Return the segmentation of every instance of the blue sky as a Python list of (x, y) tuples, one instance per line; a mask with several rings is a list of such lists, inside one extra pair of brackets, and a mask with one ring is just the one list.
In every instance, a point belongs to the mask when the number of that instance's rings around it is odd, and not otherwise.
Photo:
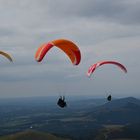
[[(139, 87), (140, 79), (139, 73), (140, 71), (140, 13), (140, 0), (119, 0), (115, 1), (109, 0), (73, 0), (69, 1), (63, 0), (11, 0), (0, 0), (0, 50), (10, 53), (14, 60), (13, 64), (9, 62), (3, 57), (0, 58), (0, 90), (1, 88), (0, 98), (7, 97), (43, 96), (53, 95), (57, 96), (62, 93), (68, 95), (93, 95), (100, 97), (104, 97), (108, 92), (112, 93), (115, 97), (130, 96), (139, 97), (140, 85)], [(78, 66), (73, 66), (67, 56), (60, 50), (56, 48), (51, 49), (50, 51), (41, 63), (37, 63), (34, 59), (35, 52), (40, 45), (51, 40), (57, 39), (62, 38), (71, 40), (77, 44), (80, 48), (82, 57), (81, 62)], [(117, 68), (111, 65), (105, 66), (97, 70), (91, 78), (86, 77), (86, 73), (89, 66), (101, 60), (115, 60), (125, 65), (129, 73), (125, 74)]]

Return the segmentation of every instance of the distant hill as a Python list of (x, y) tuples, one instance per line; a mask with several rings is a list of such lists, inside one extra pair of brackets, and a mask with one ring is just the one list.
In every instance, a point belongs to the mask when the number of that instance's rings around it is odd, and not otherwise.
[(48, 133), (44, 133), (35, 131), (24, 131), (26, 132), (22, 132), (7, 136), (3, 137), (0, 137), (0, 140), (71, 140), (69, 139), (61, 138)]
[[(84, 98), (78, 98), (80, 99), (75, 98), (70, 100), (67, 99), (68, 107), (63, 109), (58, 107), (56, 104), (57, 99), (53, 99), (49, 101), (48, 102), (49, 98), (46, 99), (40, 98), (38, 100), (35, 98), (31, 99), (20, 99), (4, 101), (0, 103), (0, 136), (4, 136), (12, 134), (16, 134), (14, 135), (2, 138), (0, 140), (23, 140), (24, 136), (28, 140), (27, 137), (31, 136), (30, 140), (33, 138), (35, 140), (39, 138), (39, 140), (43, 139), (43, 140), (47, 139), (51, 140), (51, 137), (53, 140), (57, 139), (72, 138), (76, 140), (84, 140), (86, 139), (91, 140), (95, 138), (98, 132), (104, 126), (109, 126), (107, 125), (113, 126), (120, 125), (124, 127), (124, 129), (120, 128), (117, 130), (121, 130), (125, 135), (129, 134), (133, 127), (138, 128), (134, 124), (140, 123), (140, 100), (132, 97), (126, 97), (128, 98), (117, 99), (113, 99), (110, 103), (106, 99)], [(32, 131), (26, 132), (22, 132), (32, 127), (31, 131), (32, 130), (36, 130), (37, 132)], [(140, 130), (140, 129), (134, 129), (134, 134), (140, 134), (135, 130)], [(123, 134), (117, 131), (114, 131), (116, 135)], [(48, 134), (41, 133), (39, 132), (48, 132)], [(56, 137), (58, 136), (64, 136), (64, 138)], [(104, 135), (100, 135), (98, 136), (104, 137)], [(54, 133), (56, 135), (50, 135)], [(23, 133), (16, 133), (21, 132)], [(100, 139), (103, 140), (105, 139)]]
[(127, 106), (129, 103), (134, 104), (138, 106), (140, 106), (140, 100), (133, 97), (126, 97), (128, 98), (124, 98), (112, 100), (112, 101), (107, 103), (100, 107), (111, 109), (119, 108)]
[(140, 122), (140, 100), (132, 97), (127, 97), (129, 98), (125, 98), (113, 100), (111, 102), (105, 103), (105, 104), (92, 109), (86, 116), (88, 115), (89, 116), (92, 118), (96, 118), (97, 122), (104, 124), (104, 123), (106, 124), (110, 123), (109, 124), (113, 123), (120, 124), (124, 124), (131, 123)]

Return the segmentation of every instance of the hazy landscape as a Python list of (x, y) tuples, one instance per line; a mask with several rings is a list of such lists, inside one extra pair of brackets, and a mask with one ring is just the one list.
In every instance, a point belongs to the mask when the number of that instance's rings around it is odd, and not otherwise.
[(0, 132), (1, 140), (5, 140), (24, 139), (25, 136), (27, 140), (28, 139), (49, 139), (57, 139), (86, 140), (94, 140), (92, 139), (99, 140), (132, 139), (139, 140), (140, 138), (139, 131), (140, 133), (140, 100), (135, 98), (131, 97), (116, 99), (112, 100), (111, 102), (107, 102), (106, 99), (95, 98), (91, 97), (78, 97), (70, 97), (66, 100), (68, 100), (68, 104), (67, 108), (61, 109), (56, 104), (57, 100), (56, 97), (40, 97), (24, 98), (2, 99), (0, 101)]
[[(118, 0), (116, 1), (110, 0), (37, 0), (0, 0), (0, 93), (0, 140), (140, 140), (140, 83), (140, 28), (140, 0)], [(66, 102), (63, 100), (57, 104), (58, 98), (64, 94), (66, 98)], [(67, 108), (65, 106), (67, 101)]]

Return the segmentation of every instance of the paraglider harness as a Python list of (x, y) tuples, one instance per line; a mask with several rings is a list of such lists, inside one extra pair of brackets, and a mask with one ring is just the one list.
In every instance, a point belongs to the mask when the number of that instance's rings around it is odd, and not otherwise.
[(110, 94), (107, 98), (108, 101), (111, 101), (112, 98)]
[(60, 98), (58, 100), (57, 105), (61, 107), (62, 108), (66, 107), (67, 106), (64, 95), (63, 98), (61, 95)]

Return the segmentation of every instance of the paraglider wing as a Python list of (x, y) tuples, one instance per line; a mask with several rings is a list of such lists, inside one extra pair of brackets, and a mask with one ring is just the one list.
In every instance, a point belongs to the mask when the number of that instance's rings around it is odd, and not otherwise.
[(125, 68), (126, 67), (121, 64), (117, 62), (113, 61), (100, 61), (102, 62), (98, 62), (90, 66), (88, 70), (87, 75), (88, 76), (90, 77), (95, 70), (102, 65), (107, 64), (113, 64), (117, 66), (122, 69), (125, 73), (127, 73), (127, 69)]
[(41, 47), (40, 46), (36, 52), (35, 57), (36, 61), (41, 62), (45, 55), (53, 46), (53, 44), (49, 43), (45, 44), (44, 43)]
[(8, 60), (12, 62), (13, 61), (11, 56), (7, 53), (2, 51), (0, 51), (0, 54), (7, 58)]
[(79, 48), (71, 41), (63, 39), (57, 39), (59, 40), (54, 40), (46, 44), (45, 44), (38, 48), (38, 50), (36, 52), (35, 57), (36, 61), (41, 62), (44, 57), (51, 48), (55, 46), (62, 50), (70, 59), (71, 61), (74, 65), (78, 65), (80, 62), (81, 58), (81, 54)]

